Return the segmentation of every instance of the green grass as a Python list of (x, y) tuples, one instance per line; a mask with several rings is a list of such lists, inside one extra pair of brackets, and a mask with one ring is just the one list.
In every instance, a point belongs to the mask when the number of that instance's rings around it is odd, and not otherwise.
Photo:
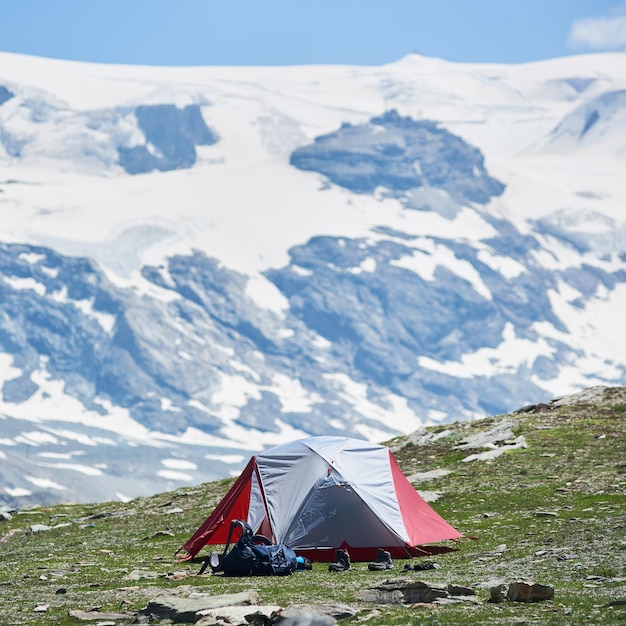
[[(394, 454), (407, 475), (444, 467), (452, 472), (418, 487), (443, 493), (433, 507), (462, 533), (479, 539), (462, 539), (456, 552), (434, 557), (441, 569), (400, 574), (404, 561), (398, 561), (393, 572), (369, 572), (364, 563), (355, 563), (353, 571), (330, 574), (325, 564), (314, 564), (314, 571), (298, 573), (286, 578), (224, 578), (220, 576), (195, 576), (199, 563), (178, 563), (173, 555), (201, 523), (233, 482), (229, 479), (129, 502), (45, 507), (16, 512), (9, 521), (0, 521), (0, 624), (79, 624), (67, 615), (69, 610), (137, 611), (160, 591), (187, 593), (191, 588), (215, 594), (257, 589), (265, 603), (277, 604), (337, 602), (356, 607), (357, 615), (344, 623), (403, 625), (432, 624), (626, 624), (626, 606), (606, 607), (611, 600), (626, 599), (626, 414), (624, 402), (608, 406), (577, 405), (536, 413), (512, 414), (515, 436), (524, 435), (529, 448), (509, 451), (493, 461), (465, 463), (461, 460), (474, 451), (460, 451), (455, 447), (467, 435), (493, 427), (502, 417), (435, 427), (432, 431), (452, 433), (426, 446), (405, 445)], [(356, 592), (391, 575), (470, 586), (482, 601), (489, 597), (489, 581), (511, 582), (523, 579), (554, 586), (555, 601), (530, 604), (515, 603), (437, 606), (372, 605), (355, 600)], [(33, 534), (29, 530), (33, 524), (69, 525)], [(153, 574), (153, 578), (128, 579), (134, 569)], [(46, 613), (35, 613), (37, 602), (51, 605)], [(540, 517), (537, 512), (551, 512), (556, 516)], [(403, 438), (396, 438), (388, 445), (397, 446)], [(167, 514), (177, 507), (184, 512)]]

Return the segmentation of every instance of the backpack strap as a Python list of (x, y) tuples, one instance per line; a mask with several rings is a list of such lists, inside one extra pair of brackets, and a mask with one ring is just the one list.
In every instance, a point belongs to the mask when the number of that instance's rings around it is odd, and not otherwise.
[[(242, 533), (241, 539), (245, 536), (252, 537), (252, 529), (246, 522), (239, 520), (232, 520), (230, 524), (227, 540), (224, 550), (220, 559), (220, 563), (227, 554), (235, 527), (240, 525)], [(200, 570), (196, 575), (201, 575), (206, 570), (210, 563), (213, 553), (205, 558)]]

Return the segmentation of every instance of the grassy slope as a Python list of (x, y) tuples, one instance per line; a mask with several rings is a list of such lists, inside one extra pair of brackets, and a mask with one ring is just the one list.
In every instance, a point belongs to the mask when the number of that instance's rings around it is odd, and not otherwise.
[[(315, 564), (312, 572), (299, 573), (287, 578), (226, 579), (216, 576), (195, 577), (197, 563), (178, 564), (173, 556), (212, 509), (233, 482), (226, 480), (124, 503), (55, 506), (17, 512), (9, 521), (0, 521), (0, 624), (78, 624), (67, 612), (73, 609), (111, 611), (140, 609), (159, 591), (187, 593), (190, 588), (215, 594), (255, 588), (266, 603), (341, 602), (360, 608), (353, 621), (374, 624), (500, 624), (540, 622), (554, 624), (620, 624), (626, 622), (625, 606), (604, 607), (611, 600), (626, 599), (626, 390), (617, 387), (603, 405), (582, 404), (560, 407), (549, 406), (505, 416), (515, 422), (514, 433), (525, 437), (529, 448), (510, 451), (491, 461), (462, 462), (471, 451), (459, 451), (455, 446), (470, 433), (487, 430), (503, 420), (503, 415), (475, 422), (461, 422), (432, 429), (451, 433), (426, 446), (403, 445), (395, 454), (406, 475), (443, 467), (452, 472), (419, 487), (444, 493), (434, 508), (463, 533), (479, 537), (479, 541), (463, 540), (458, 551), (435, 558), (441, 569), (400, 574), (404, 562), (397, 561), (393, 574), (433, 582), (445, 582), (474, 587), (482, 601), (489, 596), (488, 581), (532, 580), (555, 587), (555, 601), (532, 604), (506, 603), (434, 607), (375, 606), (356, 603), (354, 593), (372, 583), (391, 577), (389, 572), (369, 572), (361, 562), (350, 572), (330, 574), (324, 564)], [(69, 524), (34, 534), (28, 530), (32, 524)], [(126, 579), (132, 570), (143, 570), (159, 577)], [(33, 611), (38, 602), (50, 605), (45, 614)], [(539, 510), (557, 514), (548, 518), (535, 515)], [(394, 448), (404, 443), (400, 437), (388, 444)]]

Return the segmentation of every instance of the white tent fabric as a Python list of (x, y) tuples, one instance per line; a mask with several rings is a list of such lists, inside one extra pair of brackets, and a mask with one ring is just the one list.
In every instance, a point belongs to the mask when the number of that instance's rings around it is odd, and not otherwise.
[(275, 543), (285, 543), (300, 553), (326, 560), (320, 553), (330, 554), (338, 547), (347, 547), (366, 558), (380, 546), (391, 550), (397, 555), (415, 555), (417, 547), (424, 543), (462, 537), (460, 533), (441, 518), (418, 494), (402, 473), (388, 448), (365, 441), (344, 437), (318, 436), (287, 443), (253, 456), (240, 477), (214, 511), (183, 548), (193, 556), (206, 544), (225, 543), (227, 527), (232, 519), (245, 519), (256, 533), (266, 534)]

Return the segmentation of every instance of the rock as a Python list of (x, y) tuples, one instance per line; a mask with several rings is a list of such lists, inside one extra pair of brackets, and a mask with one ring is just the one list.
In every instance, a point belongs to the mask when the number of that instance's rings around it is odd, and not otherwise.
[(534, 584), (519, 581), (510, 584), (507, 593), (507, 599), (511, 601), (522, 602), (535, 602), (539, 601), (550, 600), (554, 598), (554, 588), (548, 585)]
[(174, 535), (175, 534), (170, 531), (169, 531), (160, 530), (155, 532), (151, 535), (147, 536), (142, 539), (143, 541), (150, 540), (155, 538), (164, 537), (173, 537)]
[(133, 570), (123, 577), (123, 580), (127, 580), (136, 581), (143, 579), (155, 579), (161, 577), (162, 575), (156, 572), (144, 570)]
[(606, 405), (611, 406), (624, 402), (624, 390), (621, 388), (602, 386), (594, 386), (577, 393), (571, 395), (554, 398), (549, 404), (553, 407), (567, 406), (580, 403), (586, 403), (596, 405)]
[(536, 517), (557, 517), (557, 512), (547, 511), (536, 511), (535, 514)]
[(508, 421), (503, 421), (490, 430), (467, 436), (456, 448), (461, 450), (483, 448), (493, 448), (515, 438), (515, 436), (512, 430), (513, 424)]
[(355, 593), (356, 599), (365, 602), (369, 602), (381, 604), (402, 604), (408, 602), (403, 592), (398, 589), (375, 589), (369, 588)]
[(40, 532), (48, 531), (52, 529), (52, 527), (44, 524), (34, 524), (29, 527), (28, 532), (32, 533), (33, 534)]
[(507, 591), (507, 584), (499, 584), (490, 588), (490, 597), (488, 602), (496, 603), (500, 603), (504, 602)]
[(396, 446), (391, 448), (392, 452), (397, 452), (408, 445), (421, 446), (452, 434), (452, 431), (448, 429), (439, 433), (435, 433), (425, 427), (421, 427), (411, 433), (407, 437), (402, 439), (400, 443)]
[[(305, 615), (318, 617), (329, 616), (335, 620), (339, 620), (352, 617), (356, 615), (357, 611), (348, 605), (338, 604), (325, 604), (319, 605), (297, 604), (293, 604), (284, 609), (280, 613), (280, 619), (290, 619)], [(279, 623), (283, 626), (283, 622), (279, 620)]]
[(506, 451), (514, 449), (524, 449), (528, 447), (527, 443), (523, 435), (516, 438), (513, 432), (513, 423), (508, 421), (503, 421), (488, 431), (484, 431), (467, 437), (456, 447), (462, 450), (488, 448), (486, 452), (473, 454), (463, 459), (462, 462), (479, 461), (485, 461), (495, 459)]
[(356, 593), (355, 596), (358, 600), (386, 604), (397, 604), (404, 603), (408, 604), (421, 603), (431, 603), (440, 598), (451, 597), (446, 585), (401, 579), (390, 579), (376, 584), (369, 587)]
[(196, 621), (193, 626), (215, 626), (223, 624), (244, 626), (250, 624), (253, 626), (264, 626), (272, 622), (272, 616), (281, 611), (282, 607), (275, 605), (255, 605), (253, 611), (249, 605), (242, 606), (229, 606), (203, 609), (196, 612)]
[(186, 598), (175, 596), (160, 596), (149, 602), (147, 606), (139, 612), (138, 618), (144, 620), (143, 623), (168, 619), (174, 622), (188, 622), (195, 623), (198, 612), (209, 609), (241, 605), (259, 605), (261, 598), (256, 591), (250, 590), (238, 593), (213, 596), (196, 596), (192, 598)]
[(67, 614), (71, 617), (83, 621), (96, 621), (99, 623), (103, 620), (128, 620), (134, 618), (135, 613), (123, 612), (102, 612), (95, 610), (86, 611), (80, 610), (70, 610)]
[(319, 615), (308, 613), (305, 613), (276, 622), (281, 626), (334, 626), (338, 623), (336, 619), (329, 615)]
[(474, 596), (476, 595), (475, 591), (471, 588), (457, 585), (449, 584), (447, 588), (448, 592), (451, 596)]
[(451, 473), (451, 470), (441, 468), (424, 472), (418, 472), (411, 475), (407, 477), (410, 482), (414, 484), (418, 484), (429, 481), (437, 479), (445, 476)]
[(433, 502), (437, 501), (441, 497), (442, 493), (441, 491), (430, 491), (418, 490), (418, 492), (423, 499), (427, 502)]
[(443, 598), (438, 598), (431, 604), (440, 605), (448, 605), (464, 603), (476, 604), (480, 604), (480, 600), (474, 595), (467, 596), (463, 595), (456, 596), (449, 597)]
[(1, 512), (0, 513), (0, 521), (8, 521), (12, 519), (12, 515), (8, 512), (3, 511)]
[(500, 456), (505, 452), (511, 450), (529, 448), (523, 435), (521, 435), (513, 441), (502, 444), (500, 447), (493, 448), (481, 453), (476, 453), (462, 459), (462, 462), (483, 461), (492, 460)]

